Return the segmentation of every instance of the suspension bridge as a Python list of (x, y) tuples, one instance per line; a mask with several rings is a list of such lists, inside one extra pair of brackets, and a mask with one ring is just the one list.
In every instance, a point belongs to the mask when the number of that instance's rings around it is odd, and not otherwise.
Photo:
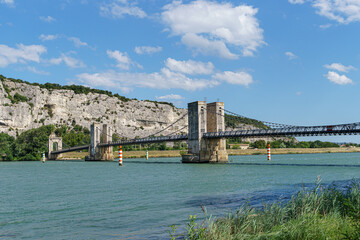
[[(182, 163), (205, 163), (228, 162), (228, 155), (226, 151), (226, 138), (287, 137), (316, 136), (349, 135), (360, 134), (360, 122), (345, 124), (341, 124), (321, 126), (296, 126), (256, 120), (263, 123), (264, 128), (243, 130), (225, 131), (225, 113), (235, 117), (247, 118), (225, 109), (223, 102), (206, 103), (205, 101), (196, 101), (188, 104), (188, 112), (166, 127), (148, 137), (136, 139), (116, 141), (112, 142), (112, 129), (109, 125), (91, 124), (91, 140), (89, 145), (78, 146), (70, 148), (62, 149), (62, 139), (52, 134), (49, 138), (49, 151), (48, 155), (49, 159), (57, 159), (63, 153), (88, 149), (90, 154), (85, 160), (113, 161), (113, 146), (169, 142), (182, 141), (187, 141), (188, 147), (188, 153), (182, 156)], [(188, 125), (172, 133), (165, 136), (156, 136), (168, 129), (178, 122), (187, 117), (188, 121)], [(188, 129), (188, 134), (177, 134), (187, 127)], [(56, 143), (57, 149), (53, 152), (53, 143)]]

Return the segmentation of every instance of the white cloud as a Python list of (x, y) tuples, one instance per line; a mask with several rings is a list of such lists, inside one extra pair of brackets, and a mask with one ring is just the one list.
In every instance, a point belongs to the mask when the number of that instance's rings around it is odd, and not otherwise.
[(287, 51), (289, 52), (285, 52), (285, 54), (289, 59), (290, 60), (296, 59), (297, 57), (294, 53)]
[(356, 68), (350, 65), (349, 66), (345, 66), (340, 63), (332, 63), (331, 65), (327, 64), (323, 66), (326, 68), (332, 70), (336, 70), (340, 72), (349, 72), (351, 70), (356, 70)]
[(320, 25), (318, 26), (322, 29), (326, 29), (331, 27), (333, 25), (331, 24), (322, 24), (324, 25)]
[(185, 99), (181, 96), (176, 94), (168, 94), (170, 95), (160, 96), (159, 97), (157, 96), (156, 95), (156, 99), (161, 100), (178, 100)]
[(6, 45), (0, 45), (0, 67), (6, 67), (10, 64), (21, 63), (25, 63), (29, 61), (40, 63), (40, 55), (46, 52), (47, 50), (44, 46), (40, 45), (30, 45), (26, 46), (22, 44), (16, 44), (17, 48), (12, 48)]
[(351, 84), (354, 82), (346, 76), (344, 75), (339, 75), (338, 73), (331, 71), (330, 71), (325, 75), (327, 79), (336, 84), (342, 85)]
[(202, 74), (210, 74), (212, 73), (214, 69), (214, 65), (210, 62), (207, 63), (194, 61), (193, 60), (183, 61), (178, 61), (174, 59), (170, 58), (168, 58), (165, 63), (166, 67), (173, 71), (191, 75)]
[(126, 52), (124, 53), (121, 52), (117, 50), (113, 51), (109, 50), (107, 50), (107, 55), (111, 58), (115, 59), (117, 61), (117, 65), (116, 66), (121, 69), (127, 70), (131, 67), (130, 66), (132, 63), (131, 59), (128, 57)]
[(332, 20), (334, 20), (340, 23), (347, 24), (353, 22), (360, 21), (360, 1), (358, 0), (314, 0), (313, 2), (313, 6), (318, 9), (317, 14), (324, 16)]
[[(317, 9), (316, 13), (319, 15), (335, 21), (342, 24), (348, 24), (348, 23), (360, 21), (360, 0), (289, 0), (290, 3), (295, 4), (302, 4), (306, 2), (310, 2), (313, 7)], [(329, 27), (329, 25), (323, 25), (325, 28)]]
[(259, 26), (258, 20), (255, 17), (258, 10), (250, 6), (244, 5), (234, 6), (229, 3), (220, 3), (203, 0), (197, 0), (185, 5), (180, 1), (175, 1), (171, 4), (166, 5), (162, 14), (162, 19), (165, 24), (169, 26), (172, 34), (182, 37), (181, 42), (191, 48), (194, 48), (197, 53), (208, 55), (217, 55), (224, 58), (232, 59), (236, 59), (237, 55), (229, 51), (228, 46), (241, 47), (243, 56), (251, 56), (261, 45), (265, 44), (263, 40), (263, 31)]
[(34, 67), (32, 67), (28, 66), (27, 69), (32, 72), (36, 74), (43, 75), (50, 75), (50, 73), (45, 71), (39, 70)]
[(56, 21), (56, 19), (50, 16), (44, 17), (45, 16), (40, 16), (40, 20), (44, 21), (45, 22), (50, 23)]
[(217, 80), (224, 81), (231, 84), (242, 85), (247, 86), (252, 83), (253, 83), (253, 80), (251, 75), (245, 72), (241, 71), (242, 72), (236, 72), (226, 71), (222, 73), (218, 73), (213, 76), (213, 79)]
[(0, 3), (5, 4), (11, 7), (13, 7), (15, 3), (14, 4), (14, 0), (0, 0)]
[(62, 63), (65, 63), (68, 67), (73, 68), (82, 68), (87, 66), (80, 60), (72, 57), (68, 55), (66, 55), (62, 53), (60, 57), (58, 58), (53, 58), (49, 60), (50, 65), (51, 64), (58, 65)]
[(41, 34), (39, 37), (40, 40), (44, 41), (48, 41), (57, 39), (59, 36), (57, 35), (47, 35)]
[(143, 46), (139, 46), (135, 47), (135, 52), (138, 54), (151, 54), (162, 51), (162, 47), (158, 46), (159, 47)]
[(166, 68), (162, 68), (160, 72), (149, 73), (121, 73), (113, 71), (109, 71), (101, 73), (95, 73), (93, 74), (85, 73), (77, 75), (78, 81), (82, 83), (93, 87), (97, 87), (101, 86), (103, 87), (119, 89), (124, 92), (130, 91), (134, 88), (140, 87), (141, 88), (168, 89), (182, 89), (192, 91), (215, 86), (219, 84), (219, 82), (214, 80), (197, 79), (193, 79), (188, 77), (183, 74), (173, 72)]
[(100, 14), (103, 16), (107, 16), (115, 18), (122, 18), (126, 15), (134, 16), (136, 17), (143, 18), (147, 16), (147, 15), (142, 9), (138, 7), (133, 3), (128, 4), (127, 0), (114, 0), (112, 3), (108, 4), (103, 4), (100, 8)]
[(75, 37), (68, 37), (68, 40), (73, 42), (75, 46), (76, 47), (78, 48), (83, 46), (87, 46), (89, 45), (85, 42), (82, 42), (79, 38)]
[(305, 3), (305, 0), (290, 0), (288, 1), (292, 4), (301, 4)]
[(195, 53), (200, 53), (204, 55), (215, 55), (228, 59), (237, 59), (238, 55), (231, 53), (224, 42), (219, 40), (208, 40), (207, 38), (191, 33), (186, 33), (182, 38), (182, 42), (187, 46), (191, 48), (193, 48)]

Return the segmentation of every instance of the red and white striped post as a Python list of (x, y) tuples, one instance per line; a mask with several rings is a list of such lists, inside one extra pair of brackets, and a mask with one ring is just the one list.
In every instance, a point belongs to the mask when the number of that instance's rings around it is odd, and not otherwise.
[(123, 165), (122, 160), (122, 147), (120, 144), (119, 149), (119, 166), (122, 166)]
[(271, 161), (271, 155), (270, 144), (268, 144), (267, 149), (268, 162), (269, 161)]

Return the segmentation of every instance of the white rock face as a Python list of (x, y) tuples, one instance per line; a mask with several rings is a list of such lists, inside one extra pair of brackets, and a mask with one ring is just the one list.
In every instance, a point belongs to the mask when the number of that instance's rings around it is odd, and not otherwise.
[[(109, 124), (119, 136), (130, 139), (137, 137), (145, 137), (153, 134), (161, 130), (180, 118), (185, 115), (181, 120), (160, 134), (165, 135), (178, 131), (176, 134), (187, 133), (187, 110), (175, 108), (169, 105), (144, 101), (132, 100), (125, 102), (120, 100), (116, 97), (110, 97), (106, 95), (94, 93), (84, 94), (76, 94), (71, 90), (49, 90), (24, 83), (14, 82), (6, 79), (0, 82), (0, 132), (4, 132), (14, 136), (18, 133), (45, 125), (52, 124), (56, 126), (66, 125), (70, 126), (76, 124), (85, 127), (89, 129), (91, 123), (98, 123)], [(21, 102), (12, 104), (5, 89), (5, 85), (10, 91), (10, 95), (13, 96), (17, 93), (28, 98), (28, 102)]]

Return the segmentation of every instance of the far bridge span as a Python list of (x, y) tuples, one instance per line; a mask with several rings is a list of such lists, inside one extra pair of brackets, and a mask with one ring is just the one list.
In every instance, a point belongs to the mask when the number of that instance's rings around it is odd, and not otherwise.
[[(91, 124), (91, 141), (90, 145), (78, 146), (61, 150), (61, 143), (59, 149), (55, 151), (51, 151), (53, 142), (59, 139), (52, 135), (49, 139), (49, 159), (56, 159), (62, 153), (89, 149), (90, 155), (86, 160), (114, 161), (112, 149), (113, 146), (155, 143), (174, 141), (187, 141), (188, 147), (188, 153), (182, 156), (182, 163), (207, 163), (228, 162), (225, 139), (227, 138), (286, 137), (319, 136), (346, 135), (360, 134), (360, 122), (348, 124), (343, 124), (320, 126), (297, 126), (264, 122), (265, 129), (259, 129), (228, 131), (223, 131), (225, 128), (225, 112), (243, 118), (243, 116), (233, 113), (224, 109), (224, 102), (207, 103), (203, 101), (188, 103), (188, 134), (172, 134), (165, 136), (158, 136), (112, 142), (112, 129), (106, 124), (101, 128), (99, 124)], [(184, 115), (165, 129), (187, 116)]]

